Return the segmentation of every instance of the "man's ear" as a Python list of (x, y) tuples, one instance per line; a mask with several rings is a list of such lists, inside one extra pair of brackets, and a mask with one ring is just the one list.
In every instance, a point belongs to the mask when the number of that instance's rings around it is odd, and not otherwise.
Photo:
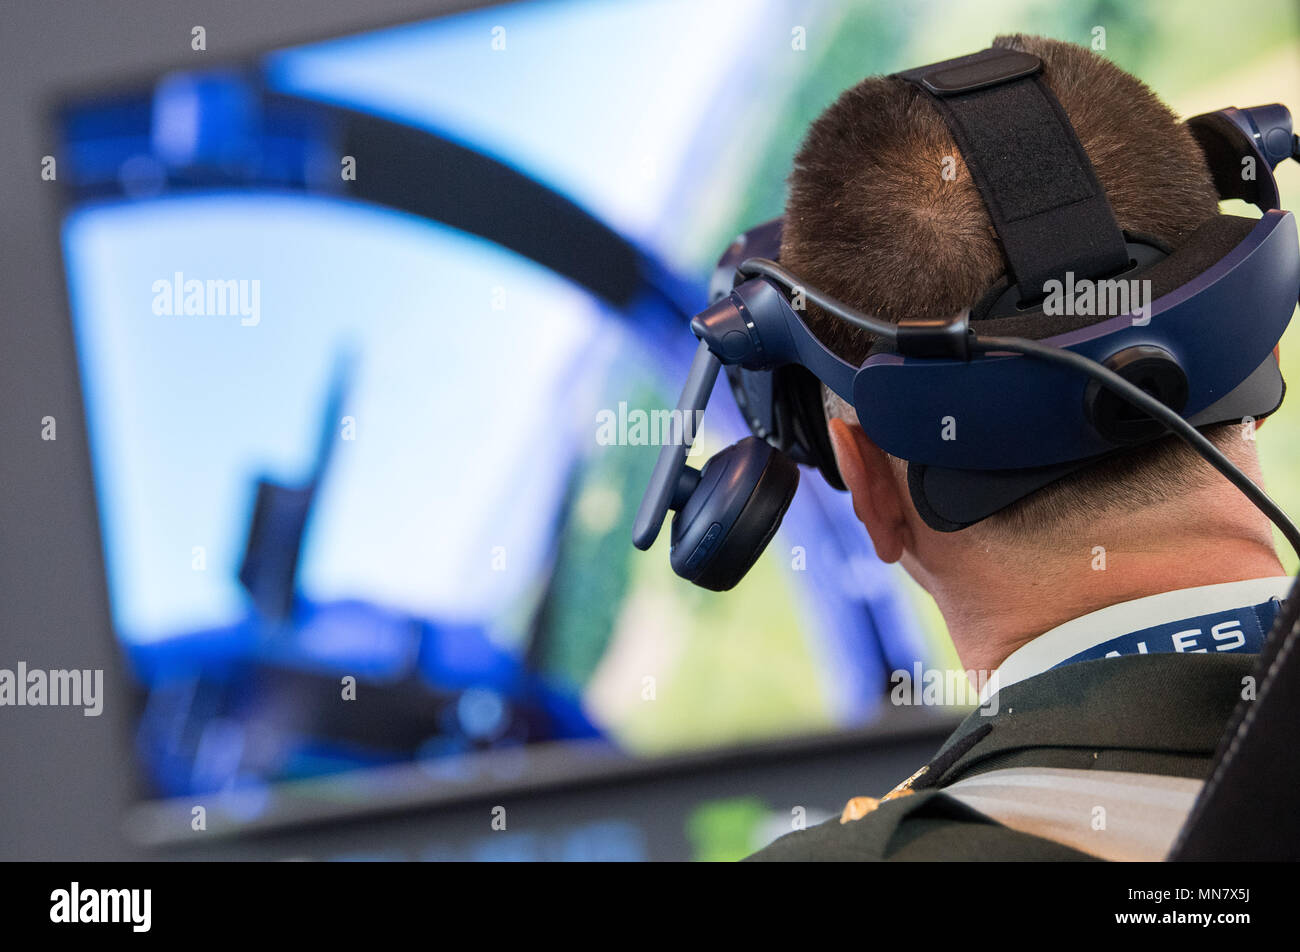
[(897, 482), (888, 456), (869, 439), (860, 427), (838, 418), (830, 418), (828, 427), (831, 443), (841, 476), (852, 497), (855, 513), (868, 532), (878, 557), (886, 563), (898, 562), (909, 542), (902, 489)]

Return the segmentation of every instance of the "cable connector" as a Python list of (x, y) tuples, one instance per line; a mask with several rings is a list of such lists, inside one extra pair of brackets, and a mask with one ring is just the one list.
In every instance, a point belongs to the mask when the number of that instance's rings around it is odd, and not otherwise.
[(902, 321), (898, 323), (895, 344), (896, 352), (905, 357), (936, 358), (947, 358), (969, 361), (971, 357), (970, 343), (972, 335), (969, 324), (969, 309), (952, 318)]

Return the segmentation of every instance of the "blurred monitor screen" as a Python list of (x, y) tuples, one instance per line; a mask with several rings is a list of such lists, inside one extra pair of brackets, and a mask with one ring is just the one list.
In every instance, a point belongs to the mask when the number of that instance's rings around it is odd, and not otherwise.
[[(336, 197), (213, 184), (210, 189), (126, 188), (127, 194), (73, 202), (62, 234), (115, 631), (140, 694), (135, 748), (153, 796), (264, 789), (276, 783), (402, 763), (448, 777), (467, 761), (540, 746), (594, 745), (639, 759), (838, 730), (870, 720), (893, 668), (910, 665), (927, 643), (894, 573), (875, 561), (844, 497), (809, 472), (771, 549), (735, 591), (716, 596), (674, 578), (668, 566), (666, 532), (648, 555), (630, 546), (630, 524), (657, 450), (637, 428), (637, 413), (673, 405), (692, 349), (684, 318), (651, 301), (618, 308), (530, 259), (440, 223)], [(681, 19), (725, 16), (711, 5), (543, 3), (489, 10), (273, 54), (263, 64), (272, 87), (432, 129), (507, 162), (583, 205), (703, 295), (708, 261), (685, 250), (713, 233), (698, 221), (675, 250), (665, 237), (709, 176), (740, 192), (745, 181), (721, 178), (705, 143), (723, 132), (707, 103), (726, 96), (746, 46), (696, 57)], [(705, 424), (695, 465), (745, 432), (723, 382)], [(619, 102), (661, 80), (695, 89), (696, 95), (668, 94), (630, 113)], [(492, 59), (491, 26), (504, 22), (511, 57)], [(636, 42), (575, 41), (570, 29)], [(95, 113), (95, 99), (80, 103), (81, 122)]]

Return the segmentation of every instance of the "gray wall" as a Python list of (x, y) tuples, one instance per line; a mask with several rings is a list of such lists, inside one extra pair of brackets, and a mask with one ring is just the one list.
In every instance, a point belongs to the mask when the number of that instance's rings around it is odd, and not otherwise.
[[(131, 791), (121, 705), (125, 699), (115, 685), (113, 652), (81, 407), (58, 248), (56, 185), (40, 180), (41, 157), (55, 152), (45, 112), (61, 93), (83, 92), (144, 78), (165, 69), (248, 57), (261, 50), (418, 19), (482, 4), (467, 0), (302, 0), (292, 3), (257, 0), (122, 0), (5, 0), (0, 6), (0, 399), (0, 668), (13, 669), (20, 660), (35, 668), (105, 668), (108, 693), (105, 715), (90, 719), (74, 708), (0, 708), (0, 858), (101, 858), (129, 856), (119, 834), (118, 816)], [(207, 28), (207, 53), (190, 51), (190, 29), (197, 24)], [(57, 440), (41, 440), (41, 418), (56, 417)]]

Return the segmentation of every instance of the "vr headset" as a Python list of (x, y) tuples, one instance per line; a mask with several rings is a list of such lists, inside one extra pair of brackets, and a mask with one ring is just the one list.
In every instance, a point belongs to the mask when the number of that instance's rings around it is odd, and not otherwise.
[[(906, 461), (909, 492), (922, 519), (936, 531), (958, 531), (1071, 473), (1172, 431), (1189, 443), (1264, 510), (1300, 552), (1300, 530), (1195, 428), (1265, 417), (1279, 407), (1285, 389), (1274, 352), (1300, 297), (1300, 252), (1293, 213), (1281, 209), (1273, 171), (1284, 158), (1300, 159), (1289, 110), (1278, 104), (1203, 114), (1185, 123), (1203, 151), (1220, 197), (1248, 201), (1264, 213), (1259, 220), (1220, 215), (1206, 219), (1176, 251), (1149, 237), (1122, 232), (1078, 138), (1032, 54), (996, 48), (896, 74), (928, 96), (947, 123), (999, 237), (1008, 273), (970, 309), (948, 319), (890, 322), (868, 316), (808, 285), (779, 265), (780, 219), (742, 234), (723, 254), (710, 285), (710, 305), (689, 323), (700, 342), (673, 419), (700, 419), (721, 367), (753, 435), (717, 454), (700, 471), (686, 465), (690, 433), (663, 447), (635, 521), (633, 543), (643, 551), (653, 544), (669, 509), (673, 510), (670, 559), (676, 574), (710, 590), (729, 590), (743, 577), (773, 537), (798, 487), (798, 464), (817, 467), (834, 488), (844, 488), (832, 454), (821, 397), (822, 384), (854, 407), (862, 429), (879, 448)], [(803, 318), (806, 301), (873, 336), (873, 347), (860, 367), (845, 361), (818, 341)], [(1083, 284), (1095, 291), (1092, 307), (1059, 307)]]

